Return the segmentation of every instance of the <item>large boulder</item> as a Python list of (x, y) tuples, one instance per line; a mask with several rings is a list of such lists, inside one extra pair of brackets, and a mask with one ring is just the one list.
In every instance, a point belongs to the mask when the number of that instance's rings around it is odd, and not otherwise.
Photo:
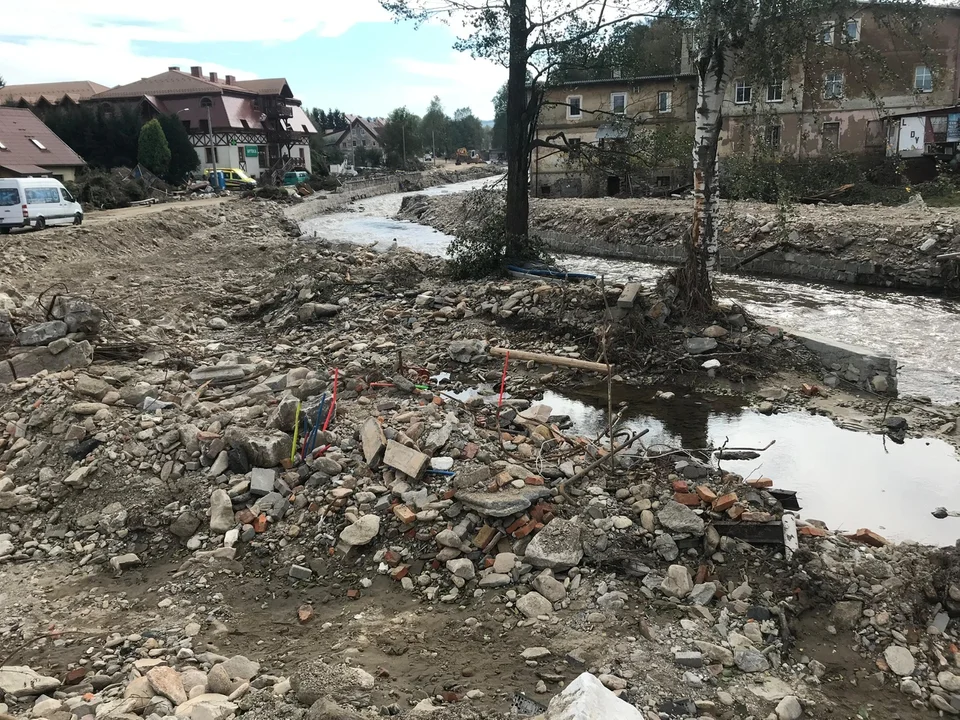
[(59, 680), (55, 678), (41, 675), (27, 666), (1, 666), (0, 671), (0, 693), (15, 698), (20, 697), (41, 695), (57, 689), (61, 684)]
[(697, 535), (703, 535), (705, 525), (704, 520), (686, 506), (670, 499), (657, 514), (657, 518), (664, 527), (673, 532)]
[(267, 434), (260, 434), (238, 428), (230, 427), (226, 433), (226, 438), (232, 446), (242, 448), (253, 467), (273, 468), (278, 465), (289, 456), (292, 443), (292, 437), (286, 433), (277, 431)]
[(536, 567), (556, 569), (566, 569), (576, 566), (583, 557), (580, 526), (573, 520), (556, 518), (544, 527), (527, 546), (525, 553), (525, 561)]
[(613, 692), (606, 688), (596, 676), (585, 671), (550, 701), (547, 711), (543, 716), (544, 720), (645, 720), (643, 713), (635, 707), (617, 697)]

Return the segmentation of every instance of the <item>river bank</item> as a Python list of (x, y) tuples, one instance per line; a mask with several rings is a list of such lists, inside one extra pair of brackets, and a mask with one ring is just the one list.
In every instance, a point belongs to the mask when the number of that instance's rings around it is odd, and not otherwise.
[[(960, 292), (957, 259), (937, 260), (936, 256), (960, 251), (960, 209), (929, 209), (916, 202), (896, 208), (867, 206), (796, 205), (782, 218), (777, 207), (760, 203), (724, 202), (721, 207), (722, 269), (726, 272), (755, 273), (768, 276), (928, 292)], [(682, 237), (689, 227), (691, 208), (689, 200), (623, 199), (554, 199), (530, 198), (531, 228), (556, 252), (675, 264), (683, 258)], [(459, 198), (407, 199), (398, 217), (430, 225), (448, 234), (482, 219), (486, 211), (468, 209)]]

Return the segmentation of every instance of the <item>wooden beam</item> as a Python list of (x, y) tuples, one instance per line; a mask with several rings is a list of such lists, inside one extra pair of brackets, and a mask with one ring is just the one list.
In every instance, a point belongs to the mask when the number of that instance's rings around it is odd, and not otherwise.
[(586, 361), (580, 359), (564, 357), (504, 348), (494, 347), (489, 350), (492, 355), (503, 357), (509, 353), (510, 357), (515, 360), (532, 361), (544, 364), (549, 364), (586, 370), (606, 374), (613, 371), (613, 367), (605, 364)]

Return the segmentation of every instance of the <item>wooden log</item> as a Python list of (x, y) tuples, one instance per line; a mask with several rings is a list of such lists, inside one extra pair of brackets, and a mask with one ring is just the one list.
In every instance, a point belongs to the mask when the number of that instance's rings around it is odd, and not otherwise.
[(393, 440), (388, 440), (384, 460), (386, 465), (397, 470), (414, 479), (420, 478), (424, 472), (429, 461), (428, 456)]
[(563, 357), (497, 347), (492, 347), (489, 352), (493, 355), (503, 357), (509, 352), (511, 360), (532, 361), (542, 363), (591, 371), (606, 374), (614, 368), (602, 363), (596, 363), (574, 358)]

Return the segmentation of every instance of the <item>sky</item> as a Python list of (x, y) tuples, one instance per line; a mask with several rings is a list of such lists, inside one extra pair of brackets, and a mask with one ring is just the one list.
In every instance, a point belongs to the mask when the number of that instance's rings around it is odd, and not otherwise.
[(174, 64), (189, 72), (190, 65), (243, 79), (284, 76), (305, 107), (335, 108), (364, 116), (384, 116), (400, 105), (422, 115), (433, 96), (439, 96), (448, 114), (461, 107), (469, 107), (483, 120), (493, 119), (492, 97), (506, 79), (505, 69), (489, 61), (475, 59), (451, 49), (456, 37), (451, 28), (436, 22), (417, 27), (409, 22), (396, 23), (376, 0), (310, 0), (306, 2), (246, 3), (211, 0), (190, 3), (136, 2), (113, 0), (47, 0), (21, 3), (0, 24), (0, 74), (8, 84), (81, 80), (91, 80), (110, 87), (158, 74)]

